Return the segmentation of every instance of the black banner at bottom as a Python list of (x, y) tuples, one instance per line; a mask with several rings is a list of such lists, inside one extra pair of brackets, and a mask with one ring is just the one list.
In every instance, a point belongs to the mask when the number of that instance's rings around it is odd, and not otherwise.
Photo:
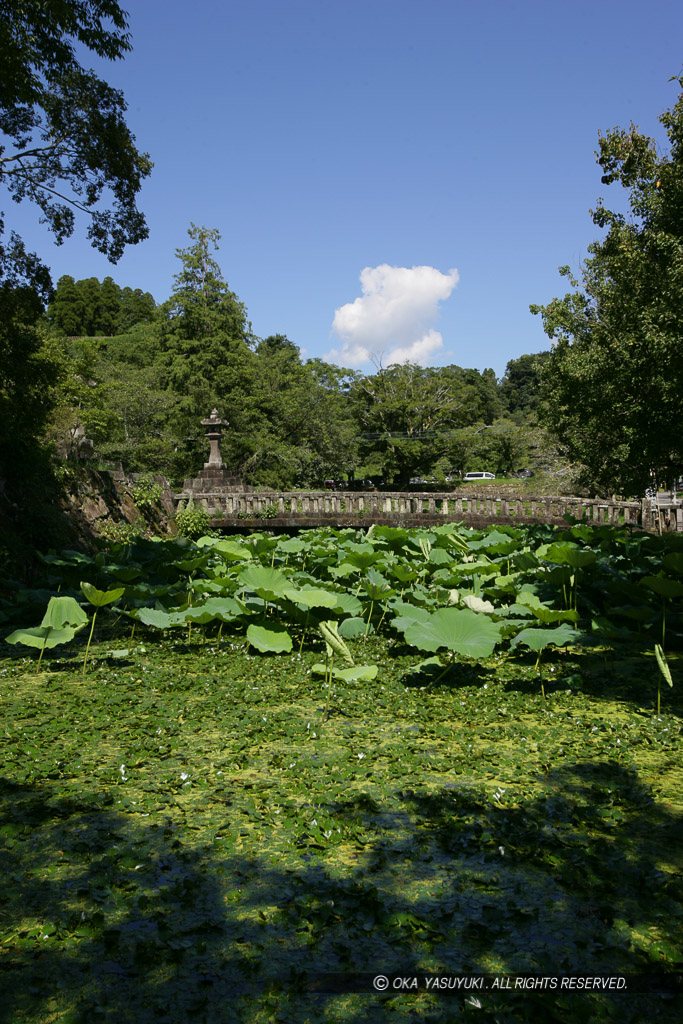
[(672, 994), (683, 993), (683, 970), (679, 973), (615, 974), (485, 974), (387, 973), (324, 973), (307, 976), (304, 985), (305, 991), (334, 994), (353, 993), (408, 994), (412, 992), (429, 992), (446, 995), (476, 996), (481, 993), (545, 991), (559, 993), (579, 992)]

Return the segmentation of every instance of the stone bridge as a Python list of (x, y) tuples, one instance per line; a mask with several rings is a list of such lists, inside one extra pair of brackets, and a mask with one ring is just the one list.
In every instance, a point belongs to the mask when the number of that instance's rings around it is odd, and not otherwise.
[(213, 527), (233, 531), (247, 531), (267, 528), (284, 532), (327, 525), (337, 528), (365, 526), (373, 523), (396, 526), (433, 526), (452, 521), (462, 522), (469, 526), (483, 527), (495, 524), (517, 525), (543, 523), (567, 527), (566, 514), (592, 525), (608, 524), (622, 525), (654, 531), (683, 531), (683, 509), (675, 507), (653, 511), (650, 502), (609, 501), (574, 497), (530, 497), (492, 496), (468, 492), (432, 493), (329, 491), (252, 491), (196, 488), (176, 495), (176, 503), (191, 499), (210, 513)]
[(567, 527), (566, 514), (593, 525), (608, 524), (629, 526), (654, 531), (683, 530), (683, 511), (680, 507), (660, 508), (655, 501), (623, 502), (567, 497), (523, 497), (506, 494), (474, 493), (467, 488), (453, 493), (407, 492), (254, 491), (228, 472), (220, 454), (220, 440), (227, 423), (214, 408), (209, 417), (201, 421), (206, 430), (210, 448), (209, 459), (197, 477), (185, 479), (182, 493), (173, 496), (176, 506), (191, 501), (207, 509), (216, 528), (245, 532), (266, 528), (286, 532), (326, 525), (338, 528), (379, 524), (397, 526), (432, 526), (454, 521), (482, 528), (496, 523), (514, 525), (544, 523)]

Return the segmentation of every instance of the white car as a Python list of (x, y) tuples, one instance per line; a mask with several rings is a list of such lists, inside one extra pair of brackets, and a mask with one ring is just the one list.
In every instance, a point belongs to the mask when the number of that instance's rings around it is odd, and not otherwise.
[(495, 474), (487, 472), (469, 472), (464, 475), (463, 480), (465, 482), (469, 481), (482, 480), (491, 480), (495, 479)]

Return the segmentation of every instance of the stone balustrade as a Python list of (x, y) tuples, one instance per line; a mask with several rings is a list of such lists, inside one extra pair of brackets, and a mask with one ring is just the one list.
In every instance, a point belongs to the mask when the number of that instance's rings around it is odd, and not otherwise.
[[(462, 521), (469, 525), (484, 525), (498, 523), (523, 524), (544, 522), (566, 526), (565, 514), (593, 525), (607, 524), (639, 526), (651, 530), (660, 530), (660, 524), (647, 503), (566, 497), (493, 497), (461, 492), (445, 493), (291, 491), (265, 492), (228, 491), (221, 489), (193, 493), (193, 500), (208, 510), (216, 526), (247, 525), (250, 520), (273, 522), (273, 526), (356, 525), (360, 522), (410, 526), (434, 525), (448, 521)], [(660, 511), (662, 529), (683, 531), (683, 511), (680, 507)], [(177, 496), (177, 500), (188, 497), (186, 493)]]

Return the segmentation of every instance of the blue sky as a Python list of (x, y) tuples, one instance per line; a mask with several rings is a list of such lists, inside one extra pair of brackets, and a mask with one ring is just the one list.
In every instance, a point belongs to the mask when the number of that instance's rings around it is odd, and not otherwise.
[(283, 332), (309, 357), (321, 356), (371, 372), (373, 361), (411, 358), (429, 365), (456, 364), (503, 373), (508, 359), (549, 347), (539, 320), (527, 308), (565, 291), (557, 266), (577, 267), (597, 233), (588, 213), (600, 194), (614, 207), (623, 206), (622, 190), (602, 186), (594, 155), (599, 131), (633, 122), (665, 144), (657, 115), (676, 101), (677, 85), (667, 80), (683, 66), (683, 6), (665, 0), (650, 8), (630, 0), (595, 0), (570, 3), (437, 0), (198, 0), (192, 5), (176, 0), (126, 0), (134, 49), (124, 62), (91, 64), (127, 95), (129, 125), (156, 165), (139, 198), (151, 235), (113, 266), (88, 246), (83, 220), (80, 232), (57, 248), (31, 208), (4, 203), (7, 228), (15, 227), (50, 266), (54, 276), (113, 276), (118, 283), (150, 291), (159, 303), (169, 296), (190, 222), (221, 231), (218, 260), (231, 287), (245, 304), (257, 336)]

